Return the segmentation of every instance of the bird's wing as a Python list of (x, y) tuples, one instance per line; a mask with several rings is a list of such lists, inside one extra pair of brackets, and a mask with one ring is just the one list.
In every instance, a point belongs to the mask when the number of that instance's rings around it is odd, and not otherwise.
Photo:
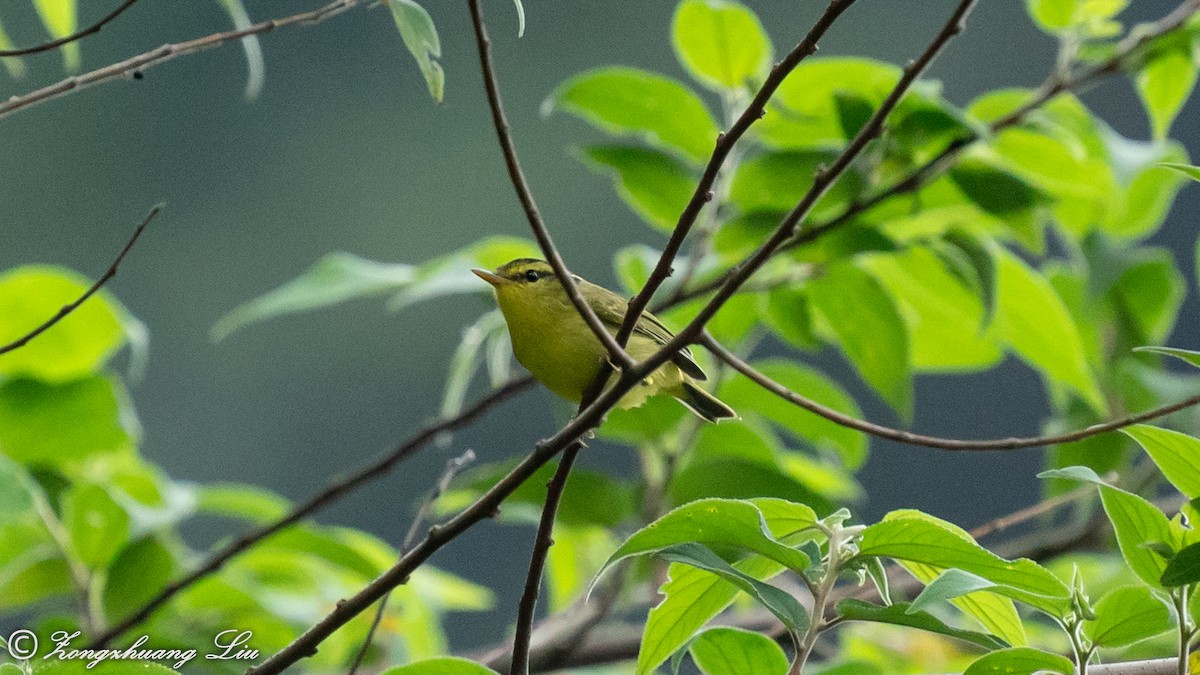
[[(627, 301), (612, 291), (583, 280), (578, 280), (587, 287), (589, 303), (600, 319), (615, 328), (620, 326), (628, 307)], [(658, 344), (665, 344), (675, 336), (657, 317), (648, 312), (643, 312), (634, 328), (634, 332), (649, 337)], [(694, 360), (689, 349), (684, 348), (671, 360), (680, 370), (696, 380), (706, 380), (707, 376)]]

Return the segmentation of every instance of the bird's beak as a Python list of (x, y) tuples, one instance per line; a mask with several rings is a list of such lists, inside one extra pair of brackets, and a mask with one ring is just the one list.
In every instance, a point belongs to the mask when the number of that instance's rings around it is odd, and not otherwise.
[(483, 269), (479, 268), (473, 268), (471, 271), (476, 275), (493, 286), (498, 286), (505, 281), (505, 278)]

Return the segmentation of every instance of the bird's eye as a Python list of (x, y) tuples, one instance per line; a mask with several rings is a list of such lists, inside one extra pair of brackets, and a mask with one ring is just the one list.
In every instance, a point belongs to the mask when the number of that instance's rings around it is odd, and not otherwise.
[(525, 272), (524, 277), (527, 281), (532, 282), (536, 282), (541, 276), (539, 272), (535, 270), (529, 270)]

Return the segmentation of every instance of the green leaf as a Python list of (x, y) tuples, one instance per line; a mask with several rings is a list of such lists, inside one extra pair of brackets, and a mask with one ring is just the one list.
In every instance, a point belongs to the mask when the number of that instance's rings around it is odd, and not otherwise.
[(278, 316), (330, 306), (356, 298), (376, 296), (405, 286), (415, 279), (415, 267), (411, 265), (373, 262), (348, 253), (334, 252), (323, 257), (304, 273), (279, 287), (239, 306), (218, 320), (211, 330), (212, 340), (220, 341), (244, 326)]
[(950, 525), (925, 514), (898, 512), (865, 529), (860, 544), (860, 554), (886, 557), (943, 568), (957, 568), (996, 583), (994, 592), (1023, 602), (1054, 616), (1061, 616), (1069, 606), (1070, 589), (1045, 569), (1028, 559), (1005, 560), (984, 549)]
[(19, 518), (33, 508), (33, 485), (27, 473), (17, 464), (0, 453), (0, 524)]
[(583, 73), (564, 82), (544, 103), (543, 112), (547, 114), (557, 109), (564, 110), (611, 134), (639, 136), (657, 147), (680, 152), (687, 159), (702, 163), (711, 154), (718, 134), (717, 124), (700, 98), (683, 84), (661, 75), (633, 68), (607, 67)]
[(752, 673), (756, 675), (784, 675), (788, 670), (790, 663), (782, 648), (773, 640), (765, 635), (738, 628), (716, 627), (707, 630), (700, 634), (690, 646), (689, 651), (697, 666), (708, 675), (744, 675)]
[[(731, 380), (720, 388), (719, 397), (748, 418), (762, 418), (782, 427), (799, 440), (806, 442), (819, 450), (836, 453), (848, 469), (858, 468), (865, 460), (868, 447), (867, 439), (862, 433), (842, 426), (807, 411), (766, 391), (748, 379), (739, 377)], [(821, 404), (854, 417), (861, 417), (861, 412), (851, 397), (835, 383), (818, 373), (791, 361), (781, 360), (763, 360), (751, 364), (758, 370), (779, 383)]]
[[(814, 177), (819, 168), (831, 160), (829, 153), (804, 151), (763, 152), (739, 164), (731, 182), (729, 199), (743, 214), (765, 211), (785, 213), (794, 207), (812, 187)], [(841, 214), (862, 189), (862, 181), (858, 174), (852, 172), (844, 175), (814, 204), (810, 217), (815, 221), (823, 221)]]
[(1200, 440), (1179, 432), (1142, 424), (1125, 428), (1121, 431), (1131, 437), (1141, 445), (1170, 482), (1190, 500), (1200, 496)]
[(198, 486), (197, 491), (197, 512), (241, 519), (259, 525), (270, 523), (283, 517), (291, 506), (288, 500), (277, 494), (259, 486), (246, 484), (221, 483)]
[(808, 569), (811, 562), (805, 554), (779, 541), (772, 532), (761, 509), (753, 501), (718, 499), (696, 501), (674, 509), (654, 522), (631, 535), (611, 556), (605, 565), (605, 569), (625, 558), (650, 553), (673, 546), (693, 543), (743, 552), (754, 552), (776, 561), (799, 574)]
[(840, 264), (828, 267), (823, 276), (810, 282), (808, 286), (809, 296), (837, 339), (843, 351), (864, 379), (905, 419), (910, 419), (913, 411), (913, 389), (909, 338), (906, 326), (892, 297), (874, 277), (852, 264)]
[[(33, 4), (43, 25), (54, 39), (63, 38), (73, 34), (78, 31), (78, 10), (76, 0), (34, 0)], [(67, 70), (73, 71), (78, 69), (81, 63), (79, 45), (77, 41), (63, 45), (59, 48), (63, 55), (64, 65)]]
[(1176, 348), (1146, 346), (1144, 347), (1137, 347), (1132, 351), (1139, 352), (1159, 353), (1177, 358), (1186, 362), (1193, 366), (1200, 367), (1200, 352)]
[(641, 218), (654, 227), (667, 232), (672, 230), (694, 191), (697, 179), (690, 168), (671, 155), (655, 149), (624, 145), (593, 145), (582, 149), (583, 158), (588, 165), (612, 175), (616, 189), (624, 202)]
[(1096, 619), (1083, 622), (1083, 633), (1094, 645), (1104, 648), (1124, 647), (1158, 635), (1172, 629), (1172, 619), (1169, 607), (1148, 588), (1143, 586), (1131, 586), (1112, 590), (1104, 595), (1092, 608)]
[(404, 666), (395, 667), (385, 671), (380, 675), (496, 675), (496, 671), (470, 660), (456, 657), (440, 657), (425, 660)]
[(538, 258), (542, 256), (540, 249), (529, 239), (505, 236), (489, 236), (463, 248), (441, 257), (424, 262), (417, 267), (411, 282), (403, 287), (389, 302), (389, 309), (397, 311), (416, 303), (448, 295), (474, 292), (491, 294), (493, 289), (469, 272), (469, 268), (476, 267), (492, 270), (516, 258)]
[(1046, 379), (1075, 391), (1095, 411), (1102, 414), (1108, 408), (1087, 362), (1083, 341), (1067, 309), (1047, 280), (1014, 255), (997, 247), (998, 291), (999, 300), (995, 326), (1001, 337), (1021, 358), (1040, 370)]
[(1134, 263), (1124, 270), (1110, 291), (1115, 307), (1127, 314), (1137, 342), (1158, 342), (1167, 339), (1173, 327), (1186, 293), (1186, 282), (1175, 263), (1171, 252), (1166, 250), (1145, 248), (1145, 259)]
[(847, 599), (837, 603), (837, 615), (847, 621), (865, 621), (904, 626), (951, 637), (989, 649), (999, 649), (1009, 646), (1006, 642), (986, 633), (955, 628), (948, 625), (930, 613), (922, 611), (916, 611), (907, 603), (899, 603), (886, 606), (877, 605), (857, 599)]
[(63, 523), (69, 535), (72, 550), (79, 560), (92, 569), (105, 569), (122, 547), (130, 536), (130, 519), (128, 514), (109, 494), (104, 488), (93, 484), (86, 484), (68, 491), (63, 506)]
[(1167, 560), (1154, 549), (1164, 547), (1172, 551), (1178, 550), (1177, 538), (1166, 516), (1156, 507), (1142, 497), (1108, 485), (1088, 467), (1075, 466), (1039, 473), (1039, 478), (1060, 478), (1093, 483), (1099, 487), (1103, 506), (1114, 528), (1119, 548), (1129, 568), (1148, 584), (1156, 588), (1162, 588), (1161, 579)]
[[(124, 309), (109, 295), (101, 290), (59, 322), (16, 350), (0, 355), (0, 376), (34, 378), (54, 383), (76, 379), (99, 370), (125, 342), (121, 319)], [(57, 314), (63, 306), (76, 301), (93, 283), (68, 269), (50, 266), (22, 266), (0, 275), (0, 345), (7, 344), (25, 335)]]
[(1185, 32), (1175, 36), (1169, 36), (1156, 42), (1154, 49), (1135, 77), (1136, 86), (1150, 120), (1153, 139), (1162, 139), (1166, 137), (1173, 122), (1192, 91), (1197, 79), (1197, 56), (1192, 37)]
[(691, 76), (709, 88), (717, 90), (744, 90), (763, 78), (770, 66), (772, 46), (757, 16), (742, 4), (728, 0), (685, 0), (679, 4), (674, 17), (672, 32), (672, 42), (678, 59)]
[(630, 295), (636, 294), (644, 285), (661, 255), (661, 251), (642, 244), (634, 244), (622, 248), (614, 255), (613, 262), (614, 272), (623, 289)]
[[(605, 473), (583, 469), (577, 469), (571, 472), (571, 478), (564, 491), (558, 513), (559, 522), (568, 526), (592, 526), (615, 527), (634, 513), (634, 496), (630, 487), (619, 482)], [(515, 462), (498, 462), (463, 472), (456, 481), (456, 487), (446, 492), (438, 501), (439, 512), (453, 511), (465, 507), (509, 471)], [(553, 475), (557, 465), (553, 461), (540, 469), (508, 498), (503, 515), (536, 522), (546, 498), (546, 484)]]
[(12, 380), (0, 385), (0, 452), (22, 464), (45, 464), (57, 466), (81, 461), (105, 453), (111, 453), (129, 448), (134, 439), (128, 426), (135, 424), (122, 409), (126, 395), (117, 380), (94, 376), (65, 384), (51, 385), (29, 380)]
[(154, 537), (146, 537), (130, 543), (122, 549), (108, 568), (103, 590), (103, 605), (106, 617), (114, 621), (125, 618), (132, 608), (139, 607), (152, 598), (173, 579), (178, 567), (173, 555), (164, 544)]
[(975, 203), (987, 212), (1002, 217), (1017, 212), (1028, 211), (1036, 206), (1042, 201), (1039, 191), (1025, 180), (1013, 173), (978, 159), (968, 158), (961, 161), (950, 170), (949, 175), (952, 181)]
[(947, 569), (926, 585), (922, 591), (913, 601), (907, 611), (913, 613), (924, 610), (930, 606), (976, 592), (995, 588), (998, 584), (960, 569)]
[(1074, 24), (1078, 10), (1082, 0), (1026, 0), (1028, 12), (1039, 26), (1050, 33), (1056, 33), (1070, 27)]
[(1194, 584), (1200, 580), (1200, 543), (1194, 543), (1183, 548), (1170, 558), (1160, 580), (1163, 586), (1169, 587), (1186, 586)]
[(680, 563), (705, 570), (720, 577), (752, 597), (790, 629), (799, 632), (806, 630), (809, 622), (808, 614), (803, 605), (788, 593), (776, 587), (757, 580), (732, 566), (706, 546), (698, 543), (683, 543), (666, 547), (655, 551), (655, 556), (671, 562)]
[(1027, 647), (1015, 647), (992, 652), (976, 660), (965, 670), (964, 675), (1033, 675), (1037, 673), (1051, 672), (1063, 675), (1073, 675), (1075, 671), (1073, 663), (1066, 657)]
[[(24, 62), (20, 59), (16, 57), (0, 58), (0, 66), (3, 66), (11, 78), (17, 79), (22, 78), (26, 72), (26, 68)], [(0, 25), (0, 50), (11, 50), (17, 47), (11, 40), (4, 30), (2, 25)]]
[(390, 0), (386, 3), (390, 8), (394, 20), (404, 43), (416, 61), (426, 82), (430, 94), (436, 102), (442, 102), (444, 91), (444, 72), (441, 66), (435, 59), (441, 59), (441, 49), (440, 40), (431, 17), (425, 9), (412, 0)]
[(1181, 163), (1163, 162), (1156, 165), (1159, 167), (1169, 169), (1177, 172), (1195, 181), (1200, 181), (1200, 167), (1190, 165)]
[(787, 76), (770, 102), (766, 116), (756, 127), (764, 142), (775, 148), (839, 148), (847, 138), (839, 112), (839, 99), (851, 96), (875, 109), (886, 97), (900, 76), (900, 69), (893, 65), (867, 59), (810, 57), (806, 59)]
[(618, 543), (614, 535), (606, 527), (592, 526), (565, 526), (560, 524), (554, 531), (554, 545), (549, 552), (546, 568), (546, 579), (549, 590), (549, 612), (558, 612), (566, 609), (586, 591), (591, 578), (601, 568), (609, 553)]
[[(711, 619), (727, 608), (736, 599), (738, 588), (717, 575), (700, 568), (674, 563), (667, 568), (667, 580), (661, 588), (663, 600), (649, 611), (643, 631), (636, 672), (640, 675), (654, 672), (656, 668), (685, 646), (695, 633)], [(780, 573), (785, 568), (774, 561), (758, 556), (752, 556), (733, 565), (743, 574), (759, 580), (766, 580)]]

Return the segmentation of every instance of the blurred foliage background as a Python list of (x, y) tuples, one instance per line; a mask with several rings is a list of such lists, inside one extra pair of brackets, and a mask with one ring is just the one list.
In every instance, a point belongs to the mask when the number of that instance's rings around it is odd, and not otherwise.
[[(442, 36), (446, 99), (434, 105), (386, 10), (351, 12), (314, 28), (295, 28), (263, 36), (266, 84), (256, 101), (245, 100), (246, 61), (236, 45), (174, 61), (133, 80), (97, 87), (0, 120), (0, 147), (9, 170), (0, 175), (0, 270), (33, 261), (65, 265), (91, 277), (101, 273), (144, 212), (160, 199), (169, 205), (108, 288), (149, 329), (149, 362), (129, 390), (142, 430), (141, 452), (179, 481), (249, 481), (298, 499), (374, 456), (435, 415), (451, 353), (464, 326), (489, 306), (482, 298), (461, 297), (387, 313), (379, 302), (361, 302), (268, 322), (214, 344), (209, 335), (215, 320), (238, 304), (294, 276), (328, 251), (345, 250), (375, 260), (418, 262), (461, 247), (487, 234), (527, 235), (489, 126), (465, 4), (427, 3)], [(598, 135), (565, 115), (542, 117), (541, 103), (565, 78), (600, 64), (634, 65), (684, 78), (666, 38), (674, 3), (526, 1), (526, 35), (518, 41), (511, 3), (489, 3), (490, 21), (511, 121), (527, 172), (557, 241), (573, 271), (613, 288), (612, 252), (634, 241), (658, 242), (601, 179), (570, 155)], [(1037, 499), (1041, 453), (951, 455), (874, 441), (875, 453), (859, 476), (870, 498), (855, 513), (866, 522), (902, 504), (969, 525)], [(567, 417), (570, 408), (539, 389), (503, 405), (444, 449), (427, 451), (394, 474), (324, 511), (319, 522), (363, 528), (396, 545), (448, 457), (470, 447), (485, 461), (520, 455)], [(1037, 375), (1011, 358), (1002, 367), (981, 375), (918, 377), (913, 428), (929, 434), (974, 437), (1035, 434), (1047, 408)], [(1034, 28), (1020, 3), (981, 3), (967, 32), (937, 61), (927, 77), (944, 81), (946, 98), (961, 105), (989, 88), (1038, 85), (1055, 57), (1054, 41)], [(502, 637), (527, 563), (530, 538), (488, 522), (433, 560), (436, 566), (496, 587), (498, 614), (459, 614), (450, 625), (457, 646), (473, 647)], [(930, 0), (919, 3), (861, 3), (822, 42), (822, 55), (856, 54), (902, 64), (919, 50), (954, 3)], [(81, 46), (82, 69), (94, 68), (168, 42), (227, 28), (230, 19), (216, 2), (145, 1)], [(1147, 138), (1149, 125), (1127, 78), (1112, 78), (1082, 97), (1099, 116), (1127, 137)], [(1171, 247), (1181, 270), (1194, 270), (1195, 222), (1200, 190), (1183, 191), (1167, 224), (1149, 242)], [(778, 47), (793, 44), (823, 3), (752, 2)], [(22, 79), (0, 78), (0, 98), (62, 78), (62, 56), (52, 53), (28, 58)], [(855, 392), (870, 419), (898, 421), (858, 385), (852, 370), (831, 351), (816, 363)], [(29, 3), (7, 3), (0, 17), (17, 45), (44, 39)], [(1200, 155), (1195, 99), (1180, 114), (1172, 135)], [(1169, 343), (1192, 347), (1200, 308), (1190, 296)], [(631, 471), (637, 459), (598, 444), (583, 464)], [(306, 3), (247, 0), (247, 11), (255, 20), (306, 10)], [(230, 532), (226, 521), (200, 519), (185, 532), (201, 545)], [(1172, 3), (1136, 2), (1123, 17), (1130, 23), (1159, 17)]]

